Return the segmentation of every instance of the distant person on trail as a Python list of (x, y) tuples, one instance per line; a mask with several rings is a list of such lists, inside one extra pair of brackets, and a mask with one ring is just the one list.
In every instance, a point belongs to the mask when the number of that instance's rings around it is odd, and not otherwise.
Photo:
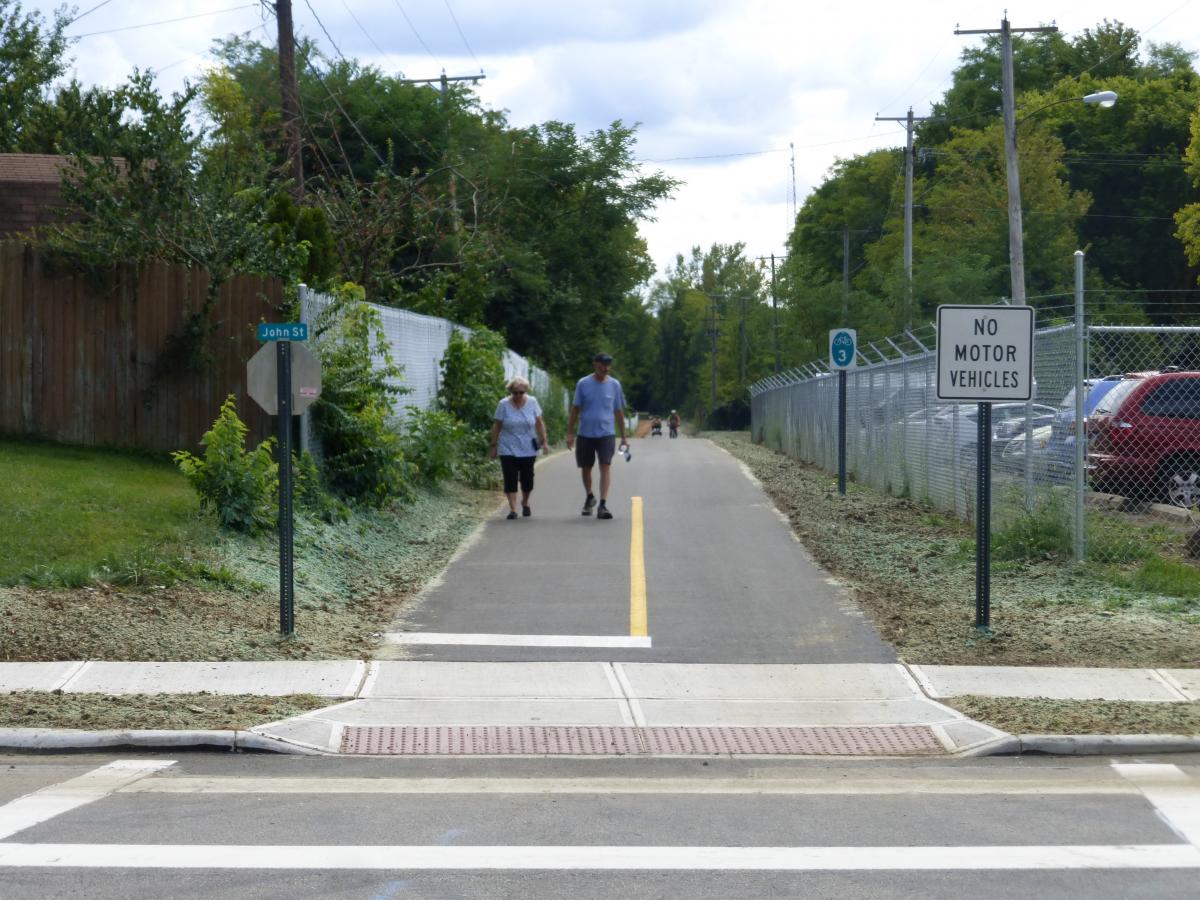
[(499, 457), (504, 483), (504, 491), (511, 507), (506, 519), (517, 520), (517, 497), (518, 483), (521, 490), (522, 516), (531, 517), (530, 496), (533, 489), (534, 464), (539, 447), (548, 454), (549, 448), (545, 426), (538, 401), (529, 393), (530, 383), (520, 376), (509, 381), (506, 387), (509, 395), (500, 401), (494, 415), (494, 423), (491, 431), (489, 457), (494, 459)]
[[(577, 382), (566, 431), (566, 444), (568, 449), (574, 449), (576, 460), (587, 495), (581, 514), (589, 517), (595, 507), (597, 519), (613, 519), (606, 502), (611, 480), (611, 462), (616, 449), (614, 426), (619, 430), (622, 445), (626, 444), (624, 409), (625, 401), (620, 383), (609, 375), (612, 363), (612, 356), (602, 351), (593, 357), (594, 372)], [(593, 489), (592, 470), (598, 458), (600, 470), (600, 496), (598, 508)]]
[(676, 437), (681, 420), (676, 410), (672, 410), (669, 417), (668, 421), (670, 433), (670, 437)]

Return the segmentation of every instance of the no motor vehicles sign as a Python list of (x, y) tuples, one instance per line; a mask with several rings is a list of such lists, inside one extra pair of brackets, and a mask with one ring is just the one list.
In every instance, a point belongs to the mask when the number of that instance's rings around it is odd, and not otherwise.
[(1033, 342), (1034, 310), (1030, 307), (995, 307), (943, 305), (937, 309), (937, 399), (973, 402), (1018, 401), (1033, 399)]

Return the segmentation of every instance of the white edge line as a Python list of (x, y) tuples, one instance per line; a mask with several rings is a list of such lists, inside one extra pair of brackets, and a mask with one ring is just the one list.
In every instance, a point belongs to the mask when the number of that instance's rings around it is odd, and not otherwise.
[(1183, 685), (1166, 671), (1158, 669), (1150, 669), (1151, 674), (1159, 680), (1171, 690), (1179, 695), (1180, 699), (1186, 702), (1194, 702), (1197, 698), (1192, 697)]
[(627, 726), (636, 726), (636, 721), (631, 710), (628, 697), (626, 696), (614, 671), (612, 663), (602, 663), (603, 670), (613, 692), (613, 696), (617, 699), (623, 722)]
[(916, 665), (901, 664), (901, 667), (905, 669), (907, 675), (917, 682), (922, 692), (930, 699), (937, 698), (942, 696), (939, 691), (935, 688), (928, 676), (920, 666)]
[(61, 690), (74, 679), (85, 666), (89, 665), (89, 661), (81, 660), (73, 663), (58, 681), (51, 685), (48, 690), (52, 691), (57, 690)]
[(357, 699), (361, 699), (370, 696), (371, 692), (373, 691), (381, 670), (381, 662), (372, 660), (368, 665), (367, 672), (363, 681), (358, 690), (353, 696)]
[(913, 871), (1181, 869), (1200, 869), (1200, 850), (1188, 844), (1087, 845), (815, 847), (755, 846), (280, 846), (88, 844), (38, 844), (0, 843), (0, 867), (188, 869), (508, 870), (707, 871)]
[(390, 632), (381, 636), (385, 643), (403, 645), (457, 645), (490, 646), (563, 647), (634, 649), (648, 649), (652, 646), (650, 637), (591, 635), (530, 635), (506, 634), (409, 632)]
[(647, 721), (640, 703), (624, 669), (621, 663), (612, 663), (613, 669), (623, 692), (626, 698), (636, 726), (641, 727), (647, 727)]
[(67, 678), (63, 682), (57, 689), (65, 692), (70, 689), (73, 684), (93, 665), (93, 661), (89, 660), (82, 662), (78, 668)]

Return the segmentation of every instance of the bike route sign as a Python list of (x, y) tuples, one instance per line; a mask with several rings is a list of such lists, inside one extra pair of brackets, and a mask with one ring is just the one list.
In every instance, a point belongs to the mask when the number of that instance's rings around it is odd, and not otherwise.
[(847, 328), (831, 329), (829, 335), (829, 352), (830, 368), (835, 371), (851, 369), (856, 367), (857, 345), (856, 330)]
[(937, 399), (967, 402), (1026, 401), (1033, 397), (1033, 349), (1034, 309), (1028, 306), (998, 307), (971, 305), (940, 305), (937, 310)]

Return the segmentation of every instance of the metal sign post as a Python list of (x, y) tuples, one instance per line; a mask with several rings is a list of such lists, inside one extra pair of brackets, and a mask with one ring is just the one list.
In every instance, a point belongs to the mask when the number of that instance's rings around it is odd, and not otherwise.
[(977, 403), (976, 554), (976, 604), (975, 629), (990, 635), (990, 551), (992, 402), (1004, 400), (1030, 401), (1033, 395), (1033, 342), (1034, 312), (1031, 307), (994, 307), (943, 305), (937, 309), (937, 399)]
[(855, 367), (857, 354), (856, 341), (856, 329), (840, 328), (829, 331), (829, 350), (830, 368), (838, 373), (838, 442), (837, 446), (838, 472), (838, 493), (844, 496), (846, 492), (846, 418), (847, 396), (846, 370)]
[(845, 370), (839, 370), (837, 374), (838, 378), (838, 448), (837, 452), (838, 466), (838, 489), (839, 495), (846, 495), (846, 439), (847, 375)]
[(294, 590), (294, 547), (292, 455), (292, 417), (304, 411), (321, 393), (321, 369), (319, 359), (302, 344), (293, 344), (293, 340), (306, 340), (308, 331), (306, 323), (261, 323), (257, 329), (260, 340), (276, 342), (274, 347), (263, 346), (247, 364), (249, 394), (266, 412), (277, 416), (279, 489), (278, 494), (279, 564), (280, 587), (279, 630), (282, 635), (291, 636), (295, 629)]
[(991, 403), (978, 403), (977, 414), (977, 503), (976, 526), (977, 549), (976, 560), (976, 607), (975, 626), (977, 630), (990, 633), (990, 529), (991, 495), (990, 443), (991, 431)]

